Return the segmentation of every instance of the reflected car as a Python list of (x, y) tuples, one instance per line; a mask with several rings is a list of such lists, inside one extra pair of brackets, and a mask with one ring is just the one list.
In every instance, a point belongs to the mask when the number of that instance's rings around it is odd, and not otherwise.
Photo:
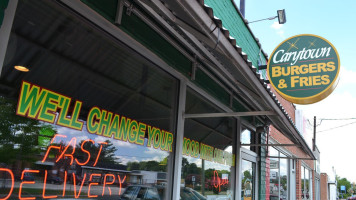
[(274, 194), (270, 194), (270, 200), (282, 200), (282, 198), (279, 199), (278, 195)]
[(23, 178), (22, 180), (27, 181), (34, 181), (35, 179), (36, 178), (32, 175), (34, 174), (28, 173), (24, 173)]
[(180, 199), (183, 200), (207, 200), (207, 198), (205, 197), (197, 191), (192, 189), (193, 188), (185, 187), (183, 188), (181, 188), (180, 195)]
[(129, 185), (119, 199), (122, 200), (161, 200), (160, 196), (159, 196), (157, 188), (152, 186), (146, 185)]
[(55, 184), (62, 184), (64, 182), (62, 178), (58, 177), (57, 177), (51, 176), (53, 177), (49, 177), (47, 181), (48, 183)]
[[(83, 181), (83, 178), (81, 176), (77, 175), (75, 175), (75, 179), (76, 185), (81, 185)], [(69, 180), (67, 181), (70, 182), (72, 184), (74, 184), (74, 181), (73, 176), (70, 176)], [(87, 177), (84, 181), (83, 185), (85, 186), (88, 185), (88, 181)]]

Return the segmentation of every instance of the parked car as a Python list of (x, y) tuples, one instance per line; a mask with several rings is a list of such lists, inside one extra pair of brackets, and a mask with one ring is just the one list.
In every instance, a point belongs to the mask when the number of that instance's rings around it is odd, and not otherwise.
[(275, 194), (270, 194), (270, 200), (282, 200), (282, 198), (279, 199), (278, 194), (277, 195)]
[(49, 177), (47, 181), (48, 183), (55, 184), (62, 184), (64, 182), (62, 178), (53, 176), (51, 177)]
[(194, 189), (187, 187), (183, 187), (185, 188), (181, 188), (180, 195), (180, 199), (183, 200), (206, 200), (208, 199), (195, 190), (192, 190)]
[[(75, 179), (76, 185), (81, 185), (83, 181), (83, 177), (79, 176), (80, 175), (75, 175)], [(73, 184), (74, 184), (74, 181), (73, 176), (70, 176), (69, 180), (68, 181)], [(88, 179), (87, 177), (84, 181), (83, 185), (85, 186), (88, 185)]]
[(32, 175), (34, 174), (28, 173), (24, 173), (23, 178), (22, 180), (25, 181), (34, 181), (35, 179), (36, 178)]
[(121, 194), (120, 200), (161, 200), (160, 196), (159, 196), (157, 188), (152, 186), (146, 185), (131, 185), (129, 186), (128, 186), (122, 195)]

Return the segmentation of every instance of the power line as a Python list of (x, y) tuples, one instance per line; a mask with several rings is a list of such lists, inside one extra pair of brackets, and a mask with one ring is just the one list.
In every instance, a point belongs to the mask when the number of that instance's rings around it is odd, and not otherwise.
[(321, 121), (326, 120), (356, 120), (356, 118), (338, 118), (332, 119), (322, 118), (320, 119)]
[(354, 122), (353, 122), (346, 124), (335, 127), (328, 129), (320, 131), (317, 131), (317, 133), (322, 132), (328, 131), (339, 128), (344, 127), (349, 125), (354, 124), (356, 123), (356, 121)]
[[(318, 124), (315, 125), (317, 126), (321, 125), (322, 121), (327, 120), (337, 121), (344, 120), (356, 120), (356, 118), (333, 118), (335, 119), (329, 118), (330, 119), (326, 118), (321, 118), (317, 119), (320, 120)], [(308, 118), (307, 121), (310, 126), (314, 126), (313, 125), (309, 120)], [(321, 132), (320, 130), (319, 132)]]

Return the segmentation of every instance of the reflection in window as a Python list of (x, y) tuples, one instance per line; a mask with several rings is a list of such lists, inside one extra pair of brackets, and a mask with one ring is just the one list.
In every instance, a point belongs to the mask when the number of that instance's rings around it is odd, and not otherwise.
[[(10, 194), (10, 198), (18, 198), (19, 192), (22, 198), (38, 197), (55, 199), (64, 198), (91, 198), (104, 199), (110, 196), (117, 198), (121, 195), (128, 198), (135, 198), (140, 195), (152, 199), (168, 199), (167, 184), (171, 181), (171, 168), (167, 166), (173, 159), (175, 122), (178, 81), (124, 45), (112, 41), (61, 9), (50, 1), (39, 0), (31, 2), (20, 0), (10, 37), (9, 46), (1, 73), (0, 82), (0, 164), (1, 180), (6, 180), (0, 197)], [(31, 70), (26, 73), (15, 71), (12, 66), (20, 63), (30, 66)]]
[[(241, 134), (241, 144), (251, 144), (251, 131), (248, 129), (246, 129), (242, 131)], [(251, 149), (251, 147), (249, 146), (241, 146), (244, 148)]]
[(309, 174), (309, 170), (307, 169), (305, 169), (305, 186), (304, 191), (306, 199), (309, 200), (311, 198), (309, 194), (310, 182), (309, 177), (310, 179)]
[(286, 200), (288, 199), (288, 160), (284, 154), (278, 151), (274, 148), (269, 148), (269, 156), (280, 157), (282, 158), (270, 158), (270, 198), (273, 199), (271, 198)]
[(288, 199), (288, 167), (287, 169), (288, 165), (287, 164), (288, 160), (286, 159), (280, 159), (280, 195), (281, 199), (285, 200)]
[(255, 185), (254, 187), (255, 173), (255, 164), (252, 162), (244, 160), (242, 160), (241, 169), (242, 175), (241, 173), (242, 178), (241, 187), (241, 199), (254, 199), (254, 191)]
[(312, 187), (311, 183), (312, 179), (311, 175), (310, 170), (302, 166), (301, 168), (302, 180), (301, 178), (302, 184), (302, 188), (301, 186), (302, 192), (302, 198), (303, 200), (307, 200), (312, 199)]
[[(232, 153), (235, 146), (233, 138), (234, 126), (235, 121), (231, 118), (203, 118), (201, 119), (185, 119), (185, 125), (183, 147), (183, 153), (180, 196), (182, 200), (197, 199), (204, 199), (233, 198), (233, 184), (232, 180), (234, 168), (234, 156)], [(218, 109), (191, 90), (187, 90), (186, 113), (199, 113), (222, 112)]]

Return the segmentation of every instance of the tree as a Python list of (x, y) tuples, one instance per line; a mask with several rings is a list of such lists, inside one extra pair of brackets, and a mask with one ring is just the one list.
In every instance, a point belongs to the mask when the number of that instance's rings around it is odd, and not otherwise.
[[(343, 197), (346, 198), (352, 195), (351, 190), (351, 185), (350, 181), (347, 180), (347, 178), (341, 178), (338, 176), (336, 177), (339, 193), (340, 191), (340, 197), (342, 196), (341, 193), (341, 186), (345, 186), (346, 188), (346, 190), (344, 193)], [(346, 194), (345, 193), (346, 192)]]
[[(119, 159), (115, 156), (115, 152), (118, 150), (110, 140), (107, 140), (103, 143), (97, 143), (95, 144), (91, 142), (86, 142), (83, 146), (84, 149), (90, 153), (90, 159), (88, 163), (90, 165), (94, 164), (98, 156), (98, 155), (100, 151), (100, 154), (97, 162), (97, 166), (112, 168), (120, 164), (120, 163)], [(88, 157), (87, 153), (78, 149), (81, 149), (82, 143), (86, 140), (82, 140), (84, 141), (80, 141), (76, 146), (76, 148), (79, 151), (75, 151), (75, 156), (80, 162), (84, 162)], [(100, 150), (101, 147), (101, 152)]]
[(139, 162), (128, 162), (127, 165), (127, 170), (131, 171), (134, 170), (139, 170), (140, 168), (140, 166)]
[(39, 154), (40, 148), (38, 145), (38, 135), (40, 131), (44, 128), (48, 129), (48, 128), (52, 129), (54, 128), (42, 122), (35, 120), (16, 115), (16, 102), (12, 100), (0, 97), (0, 158), (0, 162), (7, 165), (11, 165), (17, 161), (33, 162), (37, 160), (35, 156)]

